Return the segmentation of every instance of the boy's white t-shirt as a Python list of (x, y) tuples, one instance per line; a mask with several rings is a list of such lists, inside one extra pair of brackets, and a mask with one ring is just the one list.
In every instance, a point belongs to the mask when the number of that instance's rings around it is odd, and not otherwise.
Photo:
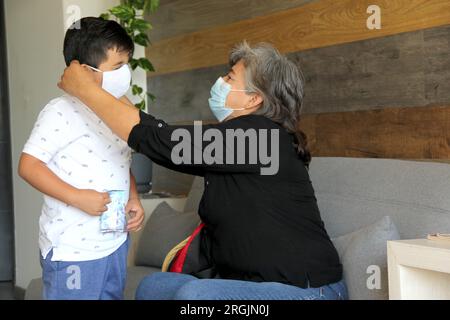
[[(53, 100), (41, 111), (30, 137), (22, 151), (44, 162), (51, 171), (68, 184), (80, 189), (90, 189), (102, 192), (117, 190), (124, 190), (129, 199), (130, 179), (131, 151), (126, 142), (117, 137), (90, 109), (79, 100), (66, 94)], [(93, 216), (44, 194), (44, 201), (39, 222), (39, 246), (43, 259), (53, 249), (52, 261), (83, 261), (99, 259), (107, 256), (119, 248), (127, 240), (127, 233), (100, 233), (100, 217)]]

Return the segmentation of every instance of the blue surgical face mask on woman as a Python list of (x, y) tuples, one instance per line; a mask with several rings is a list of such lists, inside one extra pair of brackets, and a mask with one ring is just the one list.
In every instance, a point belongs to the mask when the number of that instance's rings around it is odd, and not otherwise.
[(128, 91), (130, 87), (131, 81), (131, 72), (129, 67), (125, 63), (121, 68), (111, 71), (102, 71), (96, 68), (89, 66), (88, 67), (95, 71), (103, 73), (103, 77), (102, 88), (109, 93), (115, 97), (120, 98), (124, 96)]
[(226, 106), (226, 101), (227, 97), (230, 92), (246, 92), (249, 90), (238, 90), (232, 89), (231, 85), (225, 82), (222, 77), (219, 77), (215, 83), (212, 87), (210, 92), (209, 105), (212, 112), (219, 122), (223, 121), (235, 111), (249, 109), (247, 108), (238, 108), (234, 109)]

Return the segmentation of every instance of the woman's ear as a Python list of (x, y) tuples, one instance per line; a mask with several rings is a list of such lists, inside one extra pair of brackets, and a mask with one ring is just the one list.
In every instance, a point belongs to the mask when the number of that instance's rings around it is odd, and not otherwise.
[(251, 98), (249, 102), (249, 108), (254, 108), (258, 107), (258, 108), (262, 105), (263, 101), (263, 99), (261, 95), (257, 93), (253, 93)]

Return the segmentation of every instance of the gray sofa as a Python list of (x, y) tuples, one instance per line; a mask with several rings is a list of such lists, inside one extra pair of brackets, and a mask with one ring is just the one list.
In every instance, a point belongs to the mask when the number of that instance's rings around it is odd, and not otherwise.
[[(424, 238), (427, 233), (438, 232), (449, 233), (450, 227), (450, 167), (448, 164), (381, 159), (330, 158), (314, 158), (311, 165), (310, 174), (323, 220), (341, 258), (344, 268), (344, 276), (349, 288), (350, 299), (388, 299), (386, 255), (386, 241), (400, 239)], [(203, 188), (203, 180), (197, 177), (194, 181), (183, 211), (177, 212), (165, 203), (159, 204), (153, 212), (141, 234), (135, 238), (136, 248), (131, 257), (132, 261), (128, 270), (128, 281), (125, 295), (127, 299), (133, 299), (136, 288), (144, 276), (160, 270), (165, 254), (172, 246), (185, 238), (199, 221), (195, 213)], [(41, 299), (41, 279), (33, 279), (26, 291), (25, 299)]]

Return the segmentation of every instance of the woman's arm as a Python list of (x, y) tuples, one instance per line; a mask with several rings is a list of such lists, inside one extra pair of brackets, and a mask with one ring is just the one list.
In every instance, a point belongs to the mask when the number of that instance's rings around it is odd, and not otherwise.
[(128, 96), (124, 96), (119, 99), (119, 100), (124, 103), (130, 106), (134, 107), (133, 103), (126, 97)]
[[(220, 131), (221, 136), (225, 138), (227, 129), (240, 129), (239, 121), (231, 121), (215, 125), (205, 125), (200, 127), (192, 126), (171, 126), (143, 112), (125, 102), (120, 101), (105, 91), (96, 83), (91, 70), (82, 66), (75, 60), (65, 71), (58, 86), (69, 94), (78, 98), (94, 111), (115, 134), (128, 143), (134, 150), (147, 156), (156, 163), (170, 169), (189, 174), (204, 176), (204, 170), (224, 172), (259, 172), (262, 163), (247, 163), (241, 164), (225, 162), (225, 155), (228, 151), (225, 139), (220, 142), (224, 154), (220, 162), (206, 163), (202, 160), (204, 147), (210, 143), (205, 141), (196, 142), (195, 135), (198, 130), (204, 131), (210, 128)], [(173, 151), (177, 154), (175, 147), (180, 147), (180, 138), (174, 138), (183, 131), (190, 137), (183, 142), (188, 147), (185, 154), (191, 153), (190, 162), (175, 163)], [(234, 150), (234, 154), (247, 154), (249, 150)], [(198, 162), (195, 154), (199, 154), (201, 158)]]
[(73, 61), (69, 67), (65, 71), (58, 86), (68, 93), (78, 98), (92, 109), (93, 112), (118, 136), (125, 141), (127, 141), (132, 128), (139, 123), (139, 110), (135, 107), (121, 101), (117, 99), (101, 88), (94, 80), (93, 71), (80, 65), (78, 61)]

